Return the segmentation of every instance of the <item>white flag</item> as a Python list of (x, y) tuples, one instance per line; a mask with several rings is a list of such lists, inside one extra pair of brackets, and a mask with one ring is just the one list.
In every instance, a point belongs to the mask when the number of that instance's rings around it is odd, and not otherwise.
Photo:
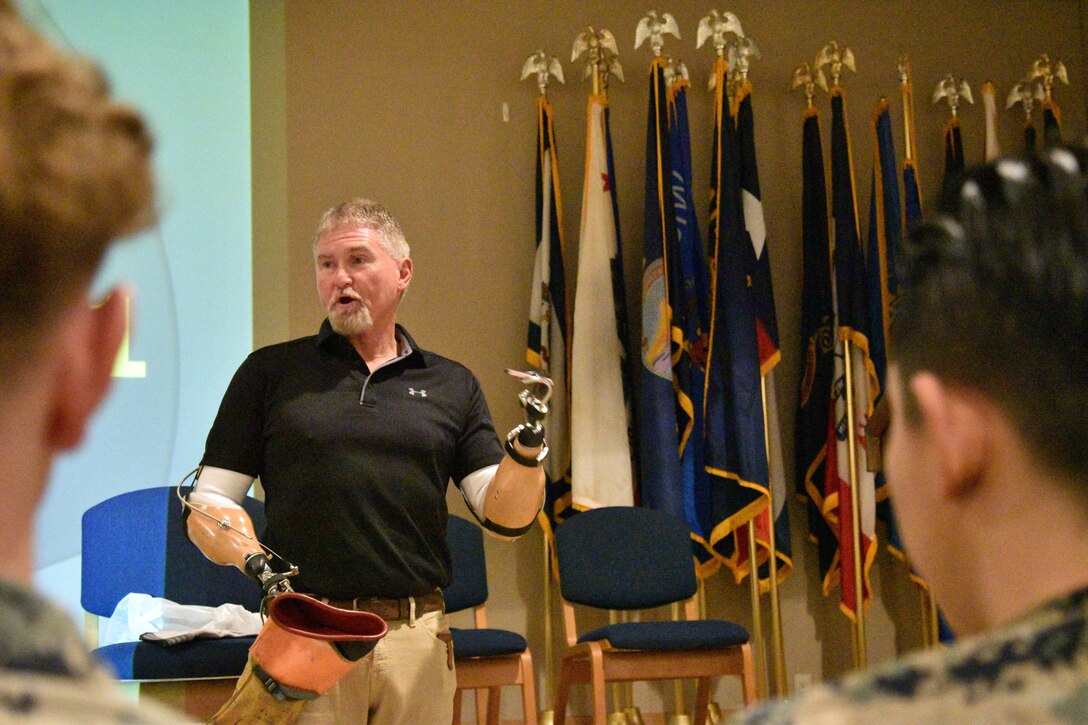
[(617, 255), (617, 233), (613, 212), (605, 126), (606, 100), (596, 95), (589, 101), (586, 165), (579, 244), (579, 254), (572, 349), (572, 498), (574, 506), (581, 509), (618, 505), (633, 505), (633, 477), (622, 369), (624, 350), (617, 332), (616, 303), (613, 294), (613, 260)]

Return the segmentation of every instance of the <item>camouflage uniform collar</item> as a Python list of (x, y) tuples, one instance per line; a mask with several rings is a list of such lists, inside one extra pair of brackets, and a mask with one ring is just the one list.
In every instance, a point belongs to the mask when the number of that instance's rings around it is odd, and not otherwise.
[(7, 670), (68, 677), (87, 677), (96, 669), (67, 613), (40, 595), (16, 583), (0, 579), (0, 632), (5, 633), (0, 639), (0, 670)]

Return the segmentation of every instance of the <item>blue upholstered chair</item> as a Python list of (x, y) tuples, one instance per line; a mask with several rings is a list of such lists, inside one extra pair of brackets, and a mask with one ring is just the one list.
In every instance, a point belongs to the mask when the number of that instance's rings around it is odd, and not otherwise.
[[(447, 522), (447, 542), (452, 558), (452, 583), (444, 592), (447, 612), (451, 613), (472, 608), (474, 612), (475, 628), (451, 628), (456, 665), (457, 689), (454, 705), (454, 724), (460, 723), (462, 690), (476, 689), (477, 723), (495, 725), (499, 722), (501, 689), (505, 685), (521, 685), (525, 725), (536, 725), (537, 719), (532, 659), (525, 637), (511, 631), (487, 628), (485, 605), (488, 595), (485, 558), (482, 532), (478, 525), (451, 514)], [(486, 704), (481, 695), (485, 689), (489, 693)]]
[[(687, 524), (665, 513), (637, 507), (607, 507), (581, 512), (563, 522), (556, 530), (555, 536), (568, 647), (562, 658), (554, 712), (556, 725), (563, 725), (570, 687), (573, 683), (591, 683), (595, 724), (606, 723), (605, 682), (696, 678), (698, 682), (694, 723), (701, 725), (706, 722), (710, 677), (732, 674), (741, 676), (744, 704), (755, 700), (755, 676), (747, 630), (729, 621), (696, 619), (695, 598), (697, 583)], [(578, 635), (573, 603), (605, 610), (643, 610), (684, 601), (685, 621), (641, 621), (612, 624)]]
[[(261, 588), (236, 569), (210, 563), (187, 538), (175, 487), (158, 487), (122, 493), (94, 506), (84, 513), (82, 521), (82, 583), (81, 604), (86, 613), (89, 644), (96, 647), (98, 617), (110, 617), (119, 601), (132, 591), (185, 604), (212, 606), (235, 602), (254, 612), (260, 608)], [(119, 680), (137, 683), (140, 694), (157, 698), (202, 718), (210, 714), (228, 697), (244, 667), (253, 637), (214, 639), (200, 639), (166, 647), (144, 642), (109, 643), (93, 652), (113, 669)], [(249, 497), (244, 503), (259, 536), (266, 526), (262, 502)]]

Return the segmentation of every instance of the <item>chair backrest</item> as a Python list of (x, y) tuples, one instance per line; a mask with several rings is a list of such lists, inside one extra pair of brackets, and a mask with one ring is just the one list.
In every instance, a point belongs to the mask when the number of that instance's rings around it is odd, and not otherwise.
[(625, 610), (650, 608), (690, 598), (698, 589), (689, 531), (685, 523), (666, 513), (650, 509), (623, 506), (599, 508), (581, 512), (565, 520), (555, 531), (561, 593), (567, 601), (599, 608)]
[(446, 612), (454, 612), (483, 604), (488, 598), (485, 557), (482, 532), (479, 526), (465, 519), (451, 514), (447, 520), (446, 540), (451, 555), (452, 567), (452, 580), (450, 586), (444, 589)]
[[(188, 540), (175, 487), (156, 487), (119, 494), (88, 509), (82, 519), (81, 605), (85, 611), (104, 617), (110, 616), (119, 601), (130, 592), (138, 592), (184, 604), (216, 606), (226, 603), (240, 604), (254, 612), (260, 607), (261, 588), (237, 569), (213, 564)], [(265, 527), (263, 503), (248, 496), (243, 505), (253, 521), (255, 533), (261, 537)]]

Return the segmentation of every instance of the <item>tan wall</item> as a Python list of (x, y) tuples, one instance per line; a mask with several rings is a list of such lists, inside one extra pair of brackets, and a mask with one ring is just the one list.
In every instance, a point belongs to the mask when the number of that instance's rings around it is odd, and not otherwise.
[[(252, 3), (254, 39), (255, 337), (258, 344), (314, 332), (320, 320), (308, 244), (317, 216), (331, 204), (357, 194), (378, 198), (399, 216), (412, 246), (416, 277), (400, 318), (421, 344), (466, 363), (481, 379), (500, 430), (517, 423), (516, 386), (501, 370), (522, 365), (534, 227), (533, 192), (536, 85), (517, 81), (525, 57), (540, 47), (561, 59), (568, 83), (550, 89), (556, 117), (570, 281), (575, 277), (588, 85), (579, 81), (583, 68), (568, 61), (572, 40), (585, 25), (610, 27), (617, 39), (628, 83), (613, 85), (610, 96), (631, 323), (638, 324), (648, 49), (632, 50), (636, 21), (649, 7), (621, 2), (335, 2), (258, 0)], [(853, 48), (859, 71), (845, 78), (863, 230), (867, 225), (872, 147), (867, 126), (872, 107), (882, 94), (893, 102), (894, 134), (901, 145), (896, 66), (898, 54), (909, 51), (914, 69), (922, 192), (928, 202), (938, 185), (942, 161), (939, 133), (948, 111), (929, 102), (935, 83), (949, 71), (968, 79), (975, 93), (987, 78), (997, 85), (999, 102), (1041, 51), (1066, 62), (1073, 85), (1057, 89), (1068, 140), (1084, 135), (1085, 67), (1081, 38), (1087, 15), (1080, 1), (1002, 0), (987, 3), (907, 0), (863, 2), (745, 0), (730, 6), (763, 53), (753, 66), (756, 137), (783, 353), (777, 380), (788, 474), (792, 476), (792, 425), (799, 357), (801, 95), (786, 93), (792, 70), (833, 38)], [(795, 572), (781, 591), (789, 675), (833, 676), (851, 667), (850, 633), (835, 601), (822, 596), (800, 506), (792, 510)], [(541, 670), (544, 659), (540, 533), (511, 544), (488, 541), (492, 624), (527, 632)], [(712, 52), (694, 49), (697, 24), (708, 8), (703, 0), (678, 0), (655, 9), (675, 15), (684, 40), (669, 39), (665, 49), (685, 62), (691, 73), (690, 107), (697, 199), (707, 199), (711, 118), (706, 83)], [(869, 661), (882, 661), (919, 644), (918, 601), (897, 563), (882, 553), (875, 570), (878, 598), (869, 620)], [(750, 623), (747, 589), (719, 575), (709, 581), (710, 614)], [(978, 104), (963, 111), (967, 161), (981, 160), (983, 120)], [(1000, 113), (1000, 141), (1005, 150), (1020, 150), (1021, 118), (1018, 110)], [(638, 687), (637, 702), (647, 712), (666, 710), (672, 687)], [(735, 704), (738, 690), (727, 683), (717, 695), (724, 705)], [(825, 138), (829, 127), (827, 96), (820, 96)], [(516, 718), (517, 697), (510, 694), (504, 713)], [(465, 512), (451, 488), (451, 509)]]

